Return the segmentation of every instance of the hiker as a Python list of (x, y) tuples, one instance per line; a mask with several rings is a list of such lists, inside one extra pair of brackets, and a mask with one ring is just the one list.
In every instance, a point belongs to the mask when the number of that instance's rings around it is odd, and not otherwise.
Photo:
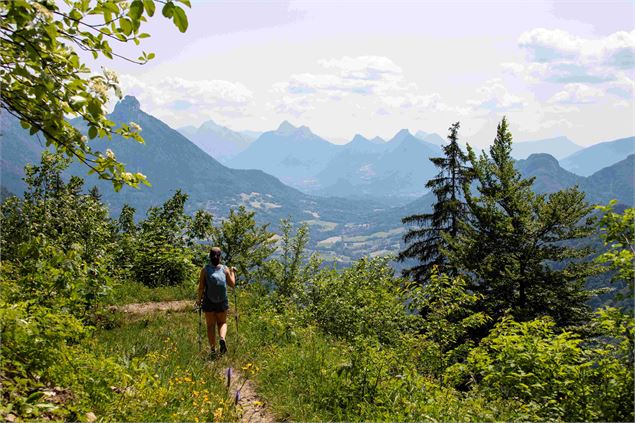
[(231, 287), (235, 287), (235, 275), (236, 269), (233, 267), (230, 268), (221, 264), (221, 249), (217, 247), (213, 247), (209, 254), (210, 262), (202, 268), (199, 276), (198, 295), (197, 305), (201, 307), (205, 315), (208, 339), (211, 349), (211, 356), (216, 355), (216, 342), (215, 329), (217, 326), (220, 339), (220, 353), (224, 354), (227, 350), (226, 340), (227, 326), (226, 320), (229, 307), (227, 292), (227, 284)]

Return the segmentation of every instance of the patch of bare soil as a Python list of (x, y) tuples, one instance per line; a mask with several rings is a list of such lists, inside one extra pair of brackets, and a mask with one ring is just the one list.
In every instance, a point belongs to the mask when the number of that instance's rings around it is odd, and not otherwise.
[(155, 302), (127, 304), (122, 306), (111, 306), (110, 310), (131, 314), (141, 315), (156, 312), (165, 312), (170, 311), (175, 312), (186, 311), (190, 311), (194, 310), (194, 302), (190, 300), (180, 300), (178, 301)]
[[(258, 396), (255, 385), (250, 379), (245, 379), (242, 373), (236, 369), (232, 369), (231, 381), (229, 389), (233, 398), (238, 398), (237, 407), (242, 411), (241, 422), (246, 423), (272, 423), (277, 421), (268, 409), (264, 400)], [(225, 376), (227, 379), (227, 371), (225, 370)]]

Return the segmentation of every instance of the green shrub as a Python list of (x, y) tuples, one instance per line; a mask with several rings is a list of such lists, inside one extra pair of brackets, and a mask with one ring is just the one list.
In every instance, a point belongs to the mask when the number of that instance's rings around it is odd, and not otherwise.
[(539, 417), (545, 419), (562, 419), (568, 421), (633, 421), (633, 392), (632, 355), (633, 321), (625, 316), (621, 317), (615, 311), (606, 310), (599, 313), (594, 321), (595, 325), (606, 328), (611, 327), (613, 331), (604, 330), (603, 336), (586, 342), (573, 332), (557, 332), (555, 323), (547, 317), (526, 322), (516, 322), (508, 316), (499, 322), (479, 346), (471, 351), (466, 364), (457, 364), (448, 370), (448, 380), (467, 376), (475, 383), (477, 388), (490, 398), (514, 399), (519, 400), (534, 409)]
[(358, 336), (373, 336), (384, 342), (390, 342), (398, 338), (403, 331), (409, 330), (412, 326), (414, 317), (408, 314), (404, 302), (406, 298), (403, 289), (404, 281), (393, 276), (394, 272), (387, 264), (387, 259), (365, 259), (358, 260), (352, 267), (339, 272), (334, 269), (323, 270), (314, 277), (312, 284), (308, 287), (309, 303), (307, 310), (319, 327), (326, 332), (335, 336), (351, 340)]
[(138, 248), (134, 257), (132, 271), (135, 279), (147, 286), (154, 287), (174, 285), (178, 285), (191, 278), (195, 270), (192, 260), (192, 253), (187, 249), (175, 246), (159, 238), (160, 239), (144, 240), (142, 245)]
[(474, 306), (482, 296), (468, 291), (466, 282), (461, 276), (452, 278), (444, 274), (439, 274), (435, 268), (424, 286), (417, 285), (411, 289), (409, 306), (417, 316), (417, 330), (423, 335), (420, 347), (423, 353), (421, 368), (425, 373), (439, 378), (445, 369), (452, 364), (463, 361), (469, 352), (475, 345), (472, 335), (491, 320), (485, 313), (472, 311)]

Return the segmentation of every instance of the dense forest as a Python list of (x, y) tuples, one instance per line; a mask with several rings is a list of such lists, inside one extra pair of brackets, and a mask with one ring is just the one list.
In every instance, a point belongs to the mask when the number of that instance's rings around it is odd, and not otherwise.
[[(592, 207), (577, 186), (547, 194), (535, 193), (532, 178), (524, 178), (514, 166), (512, 137), (505, 117), (499, 124), (489, 152), (463, 151), (458, 143), (459, 122), (452, 125), (442, 155), (431, 160), (439, 173), (426, 183), (435, 197), (433, 208), (403, 218), (405, 248), (397, 256), (365, 257), (341, 268), (308, 251), (310, 228), (287, 219), (262, 224), (255, 212), (241, 206), (220, 217), (205, 209), (188, 212), (188, 193), (178, 189), (166, 202), (141, 211), (125, 204), (114, 218), (99, 189), (66, 171), (73, 160), (119, 189), (149, 185), (146, 174), (128, 171), (111, 150), (97, 151), (89, 141), (122, 137), (143, 143), (138, 123), (115, 124), (105, 112), (110, 90), (122, 98), (116, 73), (91, 74), (74, 49), (111, 59), (119, 56), (109, 43), (139, 43), (149, 35), (140, 30), (158, 10), (183, 33), (189, 24), (183, 7), (190, 7), (190, 0), (65, 1), (63, 7), (53, 1), (0, 2), (0, 110), (18, 120), (24, 129), (44, 137), (47, 147), (38, 163), (24, 168), (24, 193), (3, 192), (0, 207), (0, 341), (0, 418), (6, 421), (56, 420), (71, 421), (235, 421), (244, 417), (247, 407), (266, 407), (273, 420), (334, 421), (635, 421), (633, 376), (635, 323), (632, 308), (618, 306), (633, 302), (635, 210), (610, 203)], [(212, 357), (201, 342), (201, 318), (194, 308), (199, 273), (213, 245), (222, 248), (224, 264), (238, 268), (237, 286), (232, 293), (228, 354)], [(163, 313), (130, 311), (152, 302), (176, 302), (186, 305)], [(608, 302), (619, 307), (591, 307), (597, 297), (617, 290)], [(590, 291), (584, 283), (600, 274), (610, 282)], [(259, 391), (245, 404), (248, 381)], [(155, 56), (144, 52), (134, 63), (144, 64)], [(403, 273), (395, 273), (393, 258), (405, 264)], [(230, 390), (232, 374), (243, 382), (236, 390)], [(82, 133), (67, 117), (83, 119)]]

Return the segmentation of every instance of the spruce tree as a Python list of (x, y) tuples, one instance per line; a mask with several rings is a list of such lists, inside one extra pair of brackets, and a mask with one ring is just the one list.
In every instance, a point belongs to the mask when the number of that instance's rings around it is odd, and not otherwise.
[(517, 321), (530, 319), (543, 315), (550, 315), (561, 325), (575, 324), (587, 318), (589, 310), (585, 303), (592, 293), (584, 290), (585, 279), (596, 271), (594, 263), (582, 260), (591, 252), (587, 249), (572, 247), (570, 241), (590, 236), (594, 228), (582, 220), (593, 210), (585, 201), (584, 194), (575, 187), (548, 195), (536, 194), (532, 191), (533, 178), (524, 180), (515, 168), (511, 157), (512, 137), (506, 121), (504, 117), (497, 129), (497, 134), (488, 156), (483, 152), (478, 159), (473, 150), (468, 147), (469, 160), (473, 168), (476, 186), (464, 185), (464, 196), (469, 209), (469, 219), (464, 223), (456, 238), (450, 239), (449, 260), (471, 280), (470, 290), (483, 296), (477, 311), (484, 311), (496, 320), (509, 310)]
[(432, 213), (416, 214), (403, 218), (402, 223), (408, 225), (415, 225), (404, 235), (404, 241), (407, 246), (398, 256), (398, 260), (415, 259), (419, 262), (414, 267), (403, 270), (403, 275), (422, 283), (428, 278), (432, 270), (436, 266), (442, 271), (449, 274), (455, 273), (443, 255), (441, 250), (447, 246), (442, 233), (454, 238), (458, 233), (460, 227), (459, 222), (465, 219), (467, 211), (466, 205), (463, 200), (462, 189), (463, 185), (469, 182), (469, 168), (465, 166), (467, 157), (458, 144), (458, 131), (461, 123), (457, 122), (449, 127), (448, 144), (443, 149), (445, 157), (429, 158), (440, 170), (436, 177), (426, 182), (426, 187), (431, 189), (437, 199), (433, 207)]

